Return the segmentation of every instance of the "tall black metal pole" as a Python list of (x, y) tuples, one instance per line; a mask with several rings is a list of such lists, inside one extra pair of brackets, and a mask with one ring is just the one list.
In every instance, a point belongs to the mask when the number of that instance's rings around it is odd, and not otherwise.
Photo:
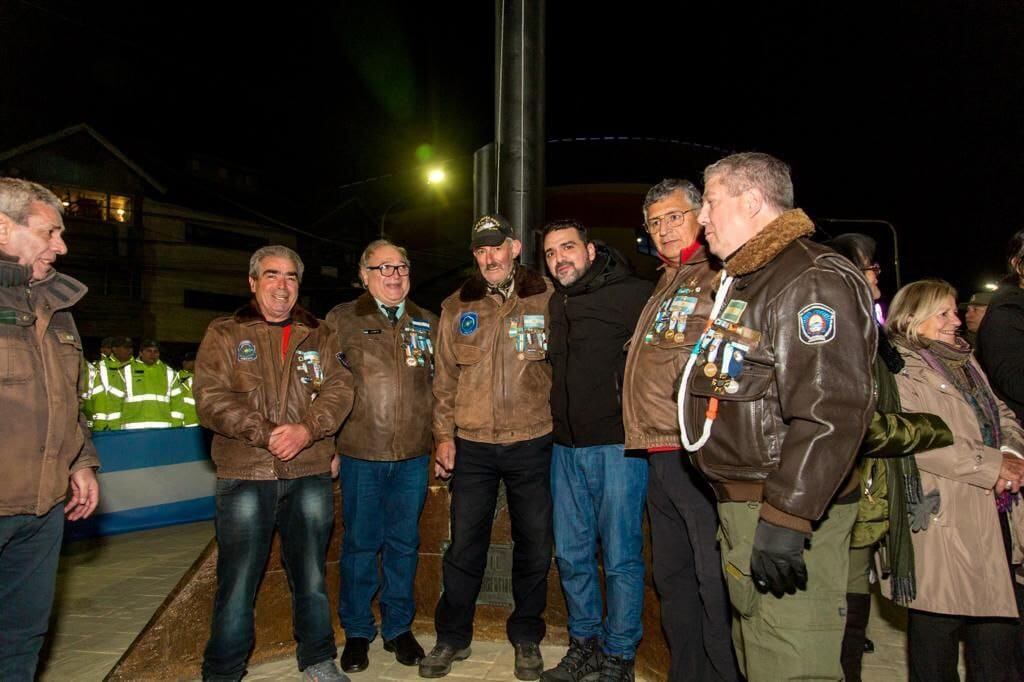
[(531, 266), (537, 259), (535, 236), (544, 218), (544, 197), (545, 175), (544, 169), (545, 39), (545, 0), (496, 0), (496, 82), (495, 121), (497, 161), (495, 175), (496, 209), (510, 220), (523, 244), (521, 262)]

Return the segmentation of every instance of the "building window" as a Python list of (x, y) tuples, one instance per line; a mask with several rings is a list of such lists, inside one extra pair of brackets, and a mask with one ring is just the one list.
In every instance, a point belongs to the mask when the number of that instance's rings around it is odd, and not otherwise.
[(220, 229), (194, 223), (185, 223), (185, 238), (188, 243), (202, 246), (251, 252), (269, 244), (269, 240), (247, 234)]
[(48, 186), (62, 202), (65, 208), (65, 212), (68, 217), (118, 223), (133, 223), (133, 203), (131, 197), (69, 186), (57, 185)]

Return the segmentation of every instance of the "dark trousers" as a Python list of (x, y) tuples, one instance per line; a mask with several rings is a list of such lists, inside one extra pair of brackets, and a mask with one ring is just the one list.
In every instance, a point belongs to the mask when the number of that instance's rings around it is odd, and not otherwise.
[(731, 608), (722, 573), (721, 557), (717, 542), (718, 519), (711, 491), (701, 475), (680, 451), (651, 453), (647, 500), (652, 538), (653, 577), (660, 600), (662, 625), (671, 654), (670, 681), (733, 681), (739, 679), (739, 672), (732, 646)]
[(546, 605), (548, 571), (552, 561), (552, 504), (550, 492), (551, 435), (509, 444), (488, 444), (456, 439), (456, 459), (451, 485), (451, 543), (443, 559), (443, 592), (435, 611), (437, 642), (460, 648), (468, 647), (472, 640), (476, 601), (482, 584), (500, 480), (505, 482), (514, 545), (512, 573), (514, 608), (506, 623), (507, 636), (512, 643), (528, 642), (539, 643), (545, 635), (545, 624), (542, 616)]
[(977, 618), (940, 614), (908, 609), (908, 659), (910, 680), (916, 682), (959, 682), (958, 663), (960, 638), (964, 639), (966, 664), (968, 679), (980, 682), (1008, 682), (1021, 680), (1015, 661), (1019, 625), (1015, 619)]
[(297, 656), (299, 669), (336, 657), (336, 650), (324, 574), (326, 555), (334, 520), (333, 482), (329, 473), (295, 479), (258, 481), (231, 479), (217, 479), (215, 528), (218, 547), (217, 575), (218, 579), (210, 638), (206, 647), (203, 665), (203, 680), (239, 680), (245, 672), (247, 660), (254, 642), (254, 603), (258, 587), (268, 560), (275, 526), (281, 536), (281, 555), (292, 594), (293, 633), (297, 641)]
[(30, 514), (0, 517), (0, 680), (15, 682), (30, 682), (34, 679), (40, 650), (45, 638), (54, 595), (55, 581), (64, 527), (63, 504), (58, 504), (44, 516), (38, 517)]

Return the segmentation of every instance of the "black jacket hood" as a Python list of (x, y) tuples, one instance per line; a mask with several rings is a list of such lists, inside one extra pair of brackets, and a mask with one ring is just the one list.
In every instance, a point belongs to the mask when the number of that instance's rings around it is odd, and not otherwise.
[(552, 281), (556, 292), (570, 296), (574, 296), (595, 291), (608, 284), (622, 280), (632, 275), (632, 268), (624, 256), (612, 247), (598, 240), (592, 240), (591, 243), (595, 246), (596, 257), (587, 272), (577, 281), (567, 287), (563, 286), (553, 276)]

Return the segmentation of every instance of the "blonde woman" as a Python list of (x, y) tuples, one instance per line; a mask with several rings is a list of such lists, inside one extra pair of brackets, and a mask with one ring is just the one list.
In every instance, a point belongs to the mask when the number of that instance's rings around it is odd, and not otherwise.
[[(1009, 546), (1006, 520), (1013, 505), (1019, 503), (1018, 491), (1024, 474), (1024, 434), (1006, 405), (995, 396), (971, 353), (971, 347), (957, 335), (956, 291), (941, 280), (923, 280), (903, 287), (893, 298), (886, 327), (906, 363), (896, 379), (903, 410), (933, 413), (942, 418), (954, 433), (954, 445), (914, 455), (919, 469), (923, 504), (911, 509), (915, 560), (916, 597), (909, 605), (908, 630), (908, 655), (911, 680), (957, 680), (958, 643), (962, 637), (966, 643), (967, 667), (972, 678), (991, 680), (1021, 680), (1016, 657), (1017, 609), (1008, 562)], [(890, 586), (883, 580), (883, 589), (888, 596)]]

